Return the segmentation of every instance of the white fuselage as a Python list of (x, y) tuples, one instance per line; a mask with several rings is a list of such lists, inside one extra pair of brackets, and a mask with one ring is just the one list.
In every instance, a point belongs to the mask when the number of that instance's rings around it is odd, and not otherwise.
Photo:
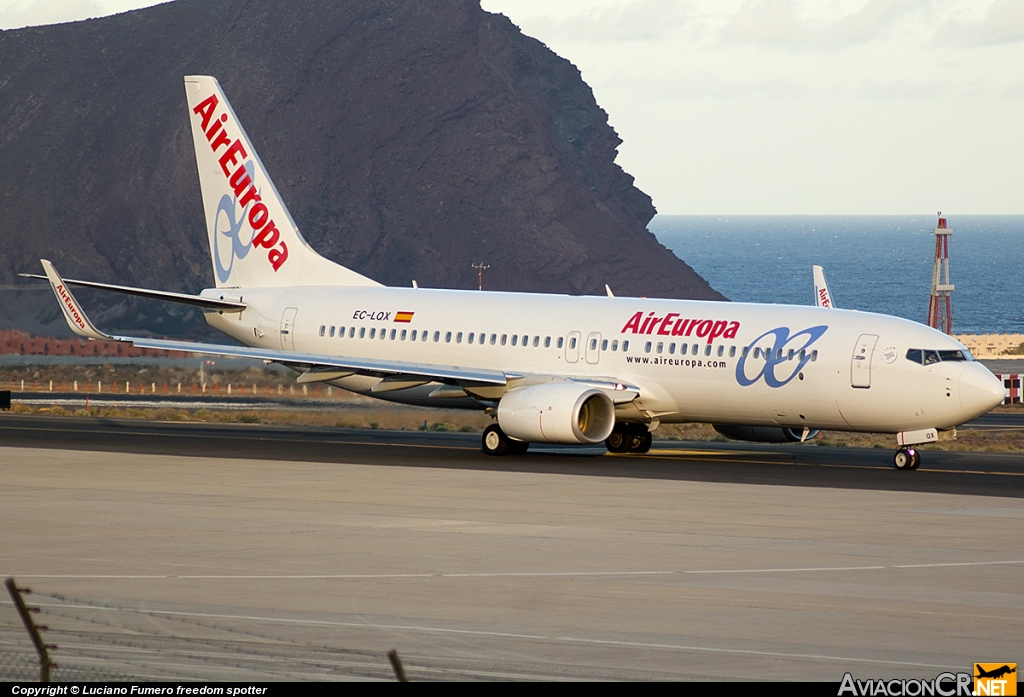
[[(691, 301), (372, 287), (280, 287), (206, 290), (204, 296), (244, 301), (248, 308), (238, 314), (207, 312), (208, 323), (250, 347), (505, 371), (512, 390), (520, 373), (528, 379), (601, 379), (640, 387), (639, 399), (617, 407), (616, 417), (623, 421), (698, 422), (882, 432), (955, 427), (986, 412), (1001, 401), (1002, 385), (986, 368), (973, 360), (945, 361), (927, 365), (907, 359), (908, 350), (967, 351), (957, 340), (922, 325), (890, 316), (814, 307)], [(347, 389), (395, 401), (444, 407), (484, 408), (486, 400), (447, 400), (427, 397), (438, 384), (371, 394), (378, 377), (353, 376), (330, 381)]]

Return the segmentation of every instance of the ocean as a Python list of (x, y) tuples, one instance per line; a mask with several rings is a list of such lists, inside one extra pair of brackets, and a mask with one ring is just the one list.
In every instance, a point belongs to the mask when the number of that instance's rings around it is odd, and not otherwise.
[[(657, 215), (648, 227), (659, 240), (732, 301), (813, 305), (812, 263), (822, 265), (836, 307), (888, 314), (926, 323), (935, 248), (935, 216), (682, 216)], [(1024, 333), (1024, 215), (966, 215), (946, 216), (953, 233), (950, 242), (950, 281), (953, 285), (954, 334)]]

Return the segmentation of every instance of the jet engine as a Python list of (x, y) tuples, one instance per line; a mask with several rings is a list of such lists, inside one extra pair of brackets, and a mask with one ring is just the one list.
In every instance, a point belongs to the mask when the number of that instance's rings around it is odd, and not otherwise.
[[(716, 432), (730, 439), (745, 441), (775, 443), (801, 442), (802, 429), (737, 425), (727, 424), (729, 425), (712, 425)], [(804, 440), (816, 438), (820, 431), (812, 428)]]
[(497, 411), (498, 424), (507, 436), (520, 441), (573, 444), (592, 444), (604, 441), (611, 433), (615, 424), (615, 407), (610, 397), (600, 390), (570, 382), (558, 382), (533, 385), (512, 389), (501, 398)]

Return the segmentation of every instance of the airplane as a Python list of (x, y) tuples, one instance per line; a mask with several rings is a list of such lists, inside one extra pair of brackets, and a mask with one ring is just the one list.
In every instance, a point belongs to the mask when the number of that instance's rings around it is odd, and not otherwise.
[(980, 665), (976, 664), (976, 678), (991, 678), (998, 679), (1010, 674), (1017, 672), (1016, 666), (1012, 668), (1008, 665), (1004, 665), (998, 668), (988, 671), (981, 668)]
[[(922, 460), (916, 445), (955, 435), (955, 427), (987, 412), (1003, 400), (1003, 386), (960, 342), (931, 328), (900, 318), (831, 308), (620, 297), (545, 294), (388, 287), (317, 254), (304, 240), (216, 78), (188, 75), (185, 86), (216, 286), (193, 295), (62, 278), (47, 259), (41, 263), (68, 323), (77, 334), (91, 339), (128, 341), (139, 347), (259, 359), (293, 368), (298, 383), (323, 382), (365, 395), (413, 405), (483, 410), (495, 420), (482, 434), (482, 451), (490, 455), (521, 454), (533, 443), (604, 444), (611, 453), (647, 453), (660, 423), (704, 422), (729, 438), (760, 442), (803, 442), (822, 429), (896, 434), (895, 468), (915, 470)], [(82, 286), (199, 306), (209, 324), (239, 342), (239, 346), (109, 335), (95, 328), (69, 287)]]

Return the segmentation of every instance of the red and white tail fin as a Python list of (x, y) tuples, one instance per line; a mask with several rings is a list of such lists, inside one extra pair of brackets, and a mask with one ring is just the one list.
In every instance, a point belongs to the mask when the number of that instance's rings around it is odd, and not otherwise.
[(834, 308), (835, 306), (826, 282), (824, 272), (822, 267), (818, 265), (812, 265), (814, 285), (815, 299), (815, 305), (819, 307)]
[(215, 276), (217, 287), (303, 286), (322, 285), (347, 286), (380, 286), (377, 282), (320, 256), (304, 240), (216, 79), (208, 76), (186, 76), (185, 87)]

